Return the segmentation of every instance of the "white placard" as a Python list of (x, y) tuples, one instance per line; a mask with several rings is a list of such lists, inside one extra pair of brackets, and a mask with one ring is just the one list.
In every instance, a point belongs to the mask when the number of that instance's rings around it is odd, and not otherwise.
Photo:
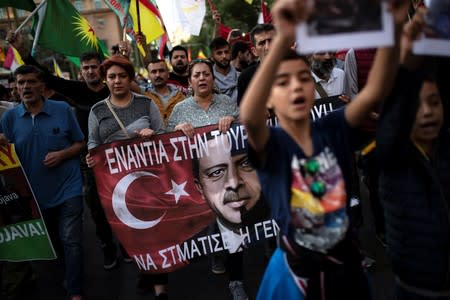
[(428, 55), (450, 56), (450, 0), (425, 0), (425, 4), (428, 9), (426, 20), (427, 25), (426, 26), (422, 38), (413, 44), (413, 53), (417, 54)]
[(341, 1), (325, 0), (315, 1), (316, 16), (311, 21), (300, 23), (297, 28), (297, 51), (302, 54), (308, 54), (321, 51), (347, 49), (352, 48), (376, 48), (386, 46), (390, 46), (394, 44), (394, 30), (392, 14), (388, 12), (387, 5), (385, 2), (373, 4), (373, 1), (367, 0)]

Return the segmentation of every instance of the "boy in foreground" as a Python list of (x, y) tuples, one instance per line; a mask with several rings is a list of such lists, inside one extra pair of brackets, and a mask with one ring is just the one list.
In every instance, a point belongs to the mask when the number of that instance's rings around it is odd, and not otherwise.
[[(271, 11), (278, 34), (273, 41), (268, 55), (257, 71), (243, 99), (240, 117), (248, 132), (250, 156), (260, 175), (270, 182), (264, 189), (274, 218), (280, 226), (279, 247), (273, 255), (261, 284), (257, 299), (305, 299), (343, 299), (370, 299), (368, 284), (361, 267), (361, 259), (357, 246), (352, 242), (347, 211), (347, 196), (349, 192), (351, 173), (351, 156), (354, 151), (353, 131), (388, 94), (395, 79), (398, 61), (398, 46), (379, 49), (366, 86), (345, 109), (339, 110), (316, 122), (311, 122), (310, 111), (314, 102), (315, 87), (307, 59), (288, 50), (294, 41), (296, 24), (307, 17), (308, 12), (302, 0), (278, 0)], [(397, 33), (405, 18), (409, 3), (404, 0), (392, 6)], [(279, 128), (266, 127), (266, 108), (273, 109), (279, 120)]]

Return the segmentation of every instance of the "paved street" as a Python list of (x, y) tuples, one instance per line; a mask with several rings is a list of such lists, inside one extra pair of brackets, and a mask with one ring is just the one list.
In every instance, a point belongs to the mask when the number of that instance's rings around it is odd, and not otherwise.
[[(136, 289), (137, 268), (132, 264), (126, 264), (121, 261), (119, 267), (110, 271), (104, 271), (102, 266), (103, 262), (102, 255), (95, 237), (95, 230), (89, 212), (85, 211), (84, 233), (85, 243), (85, 289), (88, 300), (153, 300), (153, 293), (139, 293)], [(226, 300), (231, 299), (228, 289), (227, 274), (221, 275), (215, 275), (209, 270), (208, 258), (203, 259), (169, 275), (169, 293), (170, 299), (181, 300), (201, 300), (205, 299)], [(362, 242), (369, 256), (376, 258), (376, 267), (369, 273), (372, 283), (376, 300), (392, 300), (392, 274), (384, 259), (384, 249), (375, 238), (372, 223), (372, 219), (368, 207), (363, 205), (365, 220), (361, 233)], [(34, 299), (49, 300), (61, 300), (66, 299), (62, 282), (64, 275), (56, 262), (38, 262), (33, 264), (38, 278), (38, 289)], [(265, 264), (263, 247), (259, 246), (251, 249), (244, 255), (245, 271), (245, 286), (250, 299), (255, 299), (259, 282), (262, 276)]]

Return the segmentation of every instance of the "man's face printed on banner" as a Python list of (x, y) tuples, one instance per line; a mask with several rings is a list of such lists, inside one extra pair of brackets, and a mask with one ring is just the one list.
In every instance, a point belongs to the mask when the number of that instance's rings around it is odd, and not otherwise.
[(100, 72), (100, 63), (97, 59), (93, 58), (95, 59), (91, 59), (84, 61), (80, 62), (81, 70), (81, 74), (84, 80), (87, 84), (91, 84), (95, 85), (101, 83), (102, 79)]
[(231, 145), (224, 134), (217, 139), (208, 140), (210, 155), (199, 159), (199, 172), (196, 184), (201, 194), (219, 218), (225, 221), (225, 223), (238, 224), (242, 223), (241, 214), (241, 210), (245, 209), (248, 210), (254, 206), (260, 197), (261, 191), (261, 187), (256, 172), (250, 164), (247, 153), (232, 154), (229, 150)]

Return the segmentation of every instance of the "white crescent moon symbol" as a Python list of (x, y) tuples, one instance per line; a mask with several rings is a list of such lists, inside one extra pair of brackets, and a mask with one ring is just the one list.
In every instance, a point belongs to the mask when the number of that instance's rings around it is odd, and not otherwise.
[(128, 226), (135, 229), (146, 229), (151, 228), (157, 225), (162, 219), (166, 215), (166, 210), (162, 216), (157, 219), (148, 221), (144, 221), (137, 218), (128, 210), (126, 203), (125, 196), (128, 189), (131, 184), (137, 179), (141, 177), (146, 176), (159, 177), (149, 172), (138, 171), (129, 174), (125, 176), (117, 183), (112, 195), (112, 206), (115, 213), (119, 220)]

